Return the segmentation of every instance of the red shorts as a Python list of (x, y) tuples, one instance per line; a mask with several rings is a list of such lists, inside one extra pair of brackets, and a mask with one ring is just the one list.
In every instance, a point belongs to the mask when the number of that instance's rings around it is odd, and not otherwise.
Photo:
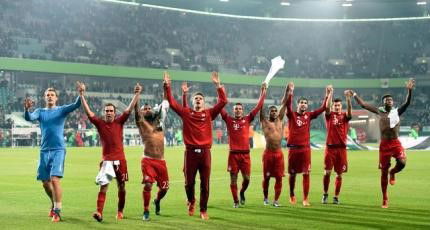
[(250, 154), (248, 153), (230, 153), (229, 155), (228, 162), (228, 166), (227, 170), (231, 173), (236, 174), (240, 171), (241, 172), (245, 175), (250, 175), (251, 169), (251, 163)]
[(285, 171), (284, 162), (284, 157), (283, 153), (281, 149), (274, 151), (268, 150), (266, 149), (263, 154), (263, 160), (262, 158), (263, 164), (263, 177), (281, 177), (285, 176), (284, 171)]
[(308, 146), (303, 148), (295, 149), (289, 149), (288, 162), (288, 173), (290, 174), (303, 173), (309, 173), (311, 170), (311, 150)]
[[(114, 165), (114, 168), (116, 176), (116, 180), (119, 182), (123, 182), (128, 181), (128, 175), (127, 164), (126, 160), (119, 160), (120, 164), (118, 165)], [(101, 161), (99, 165), (99, 168), (101, 168), (103, 163), (103, 161)]]
[(152, 183), (157, 182), (157, 186), (161, 188), (162, 189), (168, 189), (169, 187), (169, 181), (167, 168), (165, 160), (156, 159), (145, 157), (141, 159), (141, 168), (143, 177), (142, 184), (147, 183)]
[(338, 174), (339, 174), (347, 172), (348, 168), (347, 157), (347, 152), (345, 147), (326, 147), (325, 151), (324, 164), (324, 169), (327, 170), (332, 170), (334, 166), (334, 171)]
[(399, 140), (397, 139), (394, 139), (390, 140), (381, 140), (379, 150), (379, 169), (388, 169), (391, 165), (390, 160), (391, 162), (391, 157), (401, 160), (406, 160), (406, 154)]

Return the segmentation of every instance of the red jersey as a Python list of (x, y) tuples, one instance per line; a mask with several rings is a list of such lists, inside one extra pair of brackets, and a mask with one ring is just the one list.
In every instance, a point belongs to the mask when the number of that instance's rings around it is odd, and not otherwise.
[(225, 121), (229, 138), (229, 143), (230, 151), (249, 151), (250, 147), (249, 146), (249, 135), (250, 125), (253, 120), (262, 107), (263, 105), (266, 94), (264, 93), (260, 98), (257, 104), (250, 113), (245, 116), (241, 118), (230, 117), (224, 108), (221, 112), (222, 119)]
[(325, 105), (327, 98), (325, 98), (321, 107), (314, 111), (310, 112), (304, 112), (302, 115), (297, 112), (293, 112), (292, 107), (292, 101), (293, 95), (288, 95), (287, 100), (287, 110), (286, 114), (288, 118), (288, 128), (289, 130), (288, 145), (295, 146), (310, 146), (310, 130), (311, 120), (317, 118), (321, 113), (325, 111)]
[(119, 116), (115, 118), (113, 122), (107, 122), (98, 117), (94, 116), (88, 118), (96, 127), (98, 131), (100, 137), (100, 141), (102, 145), (103, 153), (102, 160), (125, 160), (125, 156), (123, 148), (123, 126), (130, 114), (125, 112)]
[(183, 123), (183, 133), (184, 141), (185, 145), (190, 146), (197, 146), (210, 148), (212, 143), (212, 120), (214, 120), (221, 111), (223, 107), (227, 104), (227, 98), (225, 92), (223, 88), (217, 88), (218, 97), (218, 101), (216, 105), (210, 109), (206, 109), (200, 112), (195, 111), (190, 108), (179, 105), (173, 97), (172, 95), (170, 86), (166, 87), (165, 85), (165, 92), (169, 103), (172, 110), (176, 112), (181, 118)]
[(347, 136), (349, 125), (349, 121), (351, 118), (347, 116), (345, 112), (340, 113), (340, 114), (334, 112), (330, 112), (330, 113), (325, 115), (326, 124), (327, 130), (327, 137), (326, 144), (329, 145), (333, 145), (341, 147), (346, 147), (347, 141)]

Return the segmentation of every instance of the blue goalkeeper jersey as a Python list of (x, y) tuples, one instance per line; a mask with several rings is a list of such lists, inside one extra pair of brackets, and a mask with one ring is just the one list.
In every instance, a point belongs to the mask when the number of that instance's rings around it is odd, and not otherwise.
[(78, 97), (74, 103), (67, 105), (59, 106), (52, 108), (38, 108), (33, 112), (25, 111), (25, 120), (30, 121), (38, 120), (40, 123), (40, 127), (42, 136), (41, 145), (41, 151), (50, 150), (63, 149), (65, 148), (64, 137), (64, 128), (65, 120), (68, 114), (76, 109), (80, 107), (81, 103), (80, 97)]

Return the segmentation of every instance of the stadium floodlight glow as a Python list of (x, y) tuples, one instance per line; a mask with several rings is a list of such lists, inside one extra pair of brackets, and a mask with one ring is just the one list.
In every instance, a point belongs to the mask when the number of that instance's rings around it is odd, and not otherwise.
[(428, 3), (425, 1), (419, 1), (415, 4), (420, 5), (425, 5)]
[(350, 7), (353, 5), (350, 3), (343, 3), (342, 6), (345, 7)]
[(218, 0), (221, 2), (229, 2), (229, 0)]
[(289, 6), (292, 5), (288, 2), (281, 2), (280, 5), (285, 6)]

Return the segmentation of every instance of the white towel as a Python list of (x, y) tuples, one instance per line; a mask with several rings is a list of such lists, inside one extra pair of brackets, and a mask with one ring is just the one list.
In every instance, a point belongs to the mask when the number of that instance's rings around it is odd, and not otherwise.
[(116, 177), (115, 171), (114, 169), (114, 165), (119, 165), (119, 161), (103, 161), (102, 166), (95, 180), (96, 185), (104, 185), (109, 184), (112, 180), (112, 179)]
[(389, 115), (388, 113), (388, 117), (390, 120), (390, 128), (394, 128), (400, 121), (400, 117), (399, 117), (397, 108), (392, 108), (390, 111)]
[[(400, 121), (400, 116), (398, 114), (398, 109), (396, 108), (392, 108), (389, 113), (388, 116), (388, 117), (390, 120), (390, 128), (394, 128)], [(387, 112), (384, 107), (379, 107), (379, 109), (380, 111), (385, 113)]]
[(153, 109), (154, 109), (154, 112), (159, 112), (160, 108), (162, 109), (161, 114), (160, 125), (163, 129), (164, 131), (164, 122), (167, 116), (167, 115), (169, 108), (169, 102), (167, 100), (163, 100), (161, 104), (159, 105), (155, 105)]

